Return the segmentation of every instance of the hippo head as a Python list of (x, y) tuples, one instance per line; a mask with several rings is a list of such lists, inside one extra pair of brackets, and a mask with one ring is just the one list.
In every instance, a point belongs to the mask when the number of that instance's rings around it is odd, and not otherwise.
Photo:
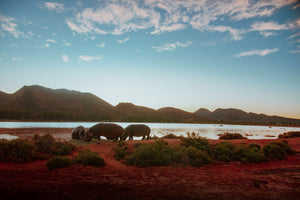
[(122, 135), (122, 140), (126, 140), (129, 135), (127, 131), (126, 133), (126, 130), (125, 130)]
[(79, 140), (80, 140), (84, 139), (85, 135), (85, 130), (84, 130), (80, 132), (79, 135)]
[(85, 135), (84, 141), (89, 142), (91, 141), (94, 135), (94, 133), (90, 131), (87, 131)]

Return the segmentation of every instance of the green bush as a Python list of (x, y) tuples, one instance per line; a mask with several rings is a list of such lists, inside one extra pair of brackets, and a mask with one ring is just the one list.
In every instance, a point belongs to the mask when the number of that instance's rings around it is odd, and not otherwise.
[(157, 166), (166, 166), (171, 164), (172, 162), (172, 157), (173, 149), (167, 146), (167, 142), (160, 140), (154, 143), (150, 144), (143, 144), (139, 145), (136, 149), (131, 152), (129, 156), (127, 156), (125, 162), (129, 165), (135, 165), (140, 167)]
[(229, 162), (232, 161), (236, 160), (236, 154), (235, 156), (236, 146), (229, 142), (222, 142), (218, 144), (217, 144), (214, 149), (214, 157), (216, 160)]
[(208, 140), (207, 139), (200, 136), (198, 135), (200, 134), (195, 134), (194, 132), (190, 134), (188, 131), (187, 136), (189, 137), (185, 138), (181, 138), (182, 144), (183, 146), (187, 148), (191, 146), (208, 153), (210, 155), (212, 155), (213, 150), (211, 145), (210, 145)]
[(53, 157), (48, 161), (46, 165), (49, 170), (55, 169), (62, 168), (69, 166), (73, 164), (73, 161), (66, 157), (56, 156)]
[(0, 139), (0, 161), (4, 161), (8, 159), (10, 152), (9, 146), (10, 142), (8, 140), (4, 139)]
[(77, 148), (76, 147), (74, 144), (73, 144), (65, 142), (55, 142), (51, 151), (52, 156), (53, 155), (60, 156), (68, 155)]
[(242, 136), (241, 134), (237, 133), (225, 133), (219, 137), (219, 140), (224, 139), (222, 140), (226, 140), (241, 139), (247, 139), (247, 138)]
[(127, 154), (128, 154), (127, 151), (128, 148), (125, 142), (124, 141), (120, 141), (114, 148), (113, 146), (113, 150), (115, 154), (114, 155), (115, 159), (118, 160), (124, 159)]
[(247, 146), (243, 144), (241, 144), (234, 149), (234, 155), (235, 153), (234, 160), (238, 160), (244, 163), (246, 163), (251, 162), (249, 163), (256, 162), (262, 162), (267, 161), (267, 157), (266, 157), (264, 152), (260, 147), (260, 146), (255, 144), (251, 144)]
[(284, 159), (286, 155), (294, 155), (295, 153), (295, 151), (289, 146), (287, 141), (283, 140), (281, 141), (277, 141), (271, 142), (265, 145), (263, 148), (264, 151), (266, 156), (271, 159), (280, 160)]
[(293, 138), (300, 137), (300, 131), (290, 131), (292, 132), (288, 132), (278, 135), (278, 138)]
[(9, 142), (9, 154), (7, 158), (7, 160), (14, 162), (23, 162), (30, 161), (35, 159), (36, 151), (36, 146), (32, 144), (27, 141), (20, 139), (14, 139)]
[(162, 137), (160, 138), (165, 139), (177, 139), (182, 138), (182, 137), (174, 135), (175, 134), (170, 133), (170, 134), (165, 135)]
[(74, 158), (74, 162), (85, 166), (88, 165), (94, 166), (97, 167), (101, 167), (105, 165), (104, 159), (99, 156), (97, 152), (92, 152), (88, 149), (83, 150), (79, 151), (79, 154)]
[(191, 166), (196, 167), (202, 166), (204, 164), (208, 164), (212, 163), (212, 159), (211, 158), (208, 154), (207, 152), (200, 150), (192, 146), (191, 146), (186, 149), (186, 153), (188, 157), (189, 162)]
[(51, 153), (53, 150), (53, 146), (55, 142), (55, 138), (51, 135), (49, 134), (43, 135), (45, 136), (40, 136), (35, 134), (33, 138), (33, 141), (34, 143), (37, 147), (37, 151), (44, 153)]

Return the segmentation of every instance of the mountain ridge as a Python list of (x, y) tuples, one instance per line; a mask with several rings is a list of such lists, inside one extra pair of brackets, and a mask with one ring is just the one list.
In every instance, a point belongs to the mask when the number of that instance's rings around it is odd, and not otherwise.
[(62, 89), (53, 89), (37, 85), (24, 86), (14, 93), (10, 94), (0, 91), (0, 119), (5, 120), (31, 120), (70, 121), (109, 121), (144, 122), (158, 122), (181, 123), (225, 123), (248, 124), (291, 125), (300, 124), (300, 120), (296, 119), (286, 118), (278, 116), (268, 116), (264, 114), (248, 113), (242, 110), (231, 108), (226, 109), (222, 108), (218, 108), (212, 112), (205, 108), (201, 108), (194, 112), (188, 112), (177, 108), (169, 107), (164, 107), (157, 110), (143, 106), (139, 106), (129, 102), (121, 102), (115, 106), (112, 105), (92, 93), (86, 93), (74, 90)]

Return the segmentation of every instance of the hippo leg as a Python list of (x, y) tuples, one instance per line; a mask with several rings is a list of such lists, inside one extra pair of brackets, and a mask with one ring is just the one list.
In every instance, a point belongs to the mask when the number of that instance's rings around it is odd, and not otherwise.
[(130, 134), (129, 140), (133, 140), (133, 136), (131, 135)]
[(145, 138), (145, 134), (142, 139), (143, 141)]
[(150, 134), (147, 134), (147, 140), (151, 139), (150, 138)]
[(112, 140), (115, 142), (119, 141), (118, 140), (118, 136), (114, 138), (116, 139)]

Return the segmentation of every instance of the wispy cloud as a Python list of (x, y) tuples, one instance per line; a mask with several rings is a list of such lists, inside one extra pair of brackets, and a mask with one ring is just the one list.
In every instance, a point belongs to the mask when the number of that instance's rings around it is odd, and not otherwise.
[(18, 26), (15, 19), (10, 17), (7, 17), (1, 14), (0, 13), (0, 18), (1, 28), (2, 30), (11, 34), (16, 38), (21, 37), (19, 36), (23, 37), (27, 37), (29, 36), (25, 34), (21, 31), (17, 29)]
[(68, 41), (63, 40), (63, 43), (64, 45), (69, 47), (70, 45), (71, 47), (71, 43), (66, 42)]
[(47, 39), (46, 42), (53, 43), (57, 43), (56, 40), (52, 39)]
[(102, 43), (97, 45), (97, 47), (101, 48), (105, 47), (105, 43), (103, 41)]
[(12, 61), (18, 61), (22, 59), (18, 57), (14, 57), (13, 56)]
[(290, 36), (289, 37), (288, 39), (292, 39), (292, 38), (300, 36), (300, 31)]
[(300, 53), (300, 49), (298, 50), (289, 51), (289, 53)]
[(63, 11), (65, 9), (64, 5), (60, 3), (50, 2), (45, 2), (44, 5), (47, 9), (59, 12)]
[(168, 51), (172, 51), (179, 47), (180, 47), (184, 48), (190, 45), (191, 43), (191, 41), (187, 41), (186, 43), (182, 43), (177, 41), (178, 42), (172, 43), (165, 43), (164, 45), (160, 46), (153, 46), (151, 47), (157, 51), (157, 52)]
[(257, 50), (258, 49), (248, 51), (242, 52), (234, 56), (234, 57), (241, 58), (239, 57), (250, 56), (255, 56), (253, 55), (261, 56), (265, 56), (269, 54), (277, 52), (280, 49), (276, 48), (273, 48), (275, 49), (271, 49)]
[(130, 38), (128, 37), (123, 39), (118, 39), (117, 42), (119, 43), (123, 43), (127, 42)]
[[(166, 32), (170, 32), (182, 30), (188, 27), (202, 31), (228, 33), (232, 36), (232, 40), (241, 40), (247, 31), (235, 28), (230, 24), (225, 23), (221, 26), (217, 26), (213, 23), (225, 18), (231, 19), (232, 22), (258, 17), (268, 17), (273, 15), (280, 8), (290, 5), (295, 4), (298, 0), (253, 1), (247, 0), (243, 1), (239, 0), (223, 1), (185, 1), (163, 0), (145, 0), (141, 3), (140, 1), (129, 0), (127, 1), (108, 1), (104, 4), (91, 8), (86, 8), (77, 13), (73, 16), (67, 18), (66, 22), (70, 29), (77, 33), (111, 34), (120, 35), (129, 32), (148, 29), (151, 34), (161, 34)], [(261, 31), (259, 31), (266, 36), (271, 34)]]
[(79, 59), (82, 61), (90, 62), (95, 60), (99, 60), (103, 58), (99, 55), (98, 55), (94, 57), (92, 56), (88, 56), (84, 55), (86, 56), (79, 56)]
[(43, 46), (46, 48), (49, 48), (50, 47), (49, 43), (47, 43)]
[(69, 61), (69, 57), (66, 55), (62, 55), (62, 58), (63, 62), (68, 63)]

